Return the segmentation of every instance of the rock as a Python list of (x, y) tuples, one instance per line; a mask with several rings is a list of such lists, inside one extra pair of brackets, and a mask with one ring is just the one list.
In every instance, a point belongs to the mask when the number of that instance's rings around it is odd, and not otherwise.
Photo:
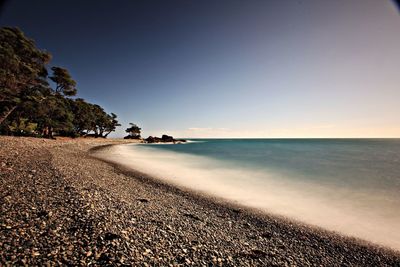
[(150, 249), (145, 249), (145, 250), (142, 254), (145, 256), (151, 253), (152, 253)]
[(232, 209), (233, 212), (237, 214), (241, 213), (243, 211), (240, 209)]
[(107, 232), (105, 235), (104, 239), (106, 240), (110, 240), (109, 241), (121, 238), (121, 236), (113, 233)]
[(141, 136), (139, 135), (134, 135), (136, 136), (130, 135), (126, 136), (125, 135), (124, 139), (137, 139), (135, 140), (140, 139), (141, 139)]
[(101, 262), (108, 262), (110, 261), (110, 257), (104, 253), (102, 253), (99, 258), (98, 260)]
[(166, 135), (162, 135), (162, 137), (161, 138), (163, 142), (174, 142), (174, 138), (171, 136)]
[(200, 217), (199, 217), (196, 215), (190, 213), (187, 213), (183, 214), (183, 215), (192, 219), (201, 221)]
[(158, 143), (160, 139), (160, 138), (155, 137), (151, 136), (150, 136), (144, 140), (148, 143)]
[(265, 252), (261, 250), (257, 249), (252, 249), (251, 251), (247, 252), (245, 252), (241, 253), (241, 256), (250, 258), (255, 259), (263, 258), (268, 256), (268, 253)]
[(157, 137), (150, 136), (144, 140), (148, 143), (182, 143), (186, 142), (186, 140), (180, 139), (175, 139), (171, 136), (163, 134), (161, 138)]
[(260, 236), (267, 239), (270, 239), (273, 235), (273, 234), (269, 232), (265, 232)]
[(49, 213), (45, 210), (41, 210), (37, 213), (37, 217), (40, 217), (38, 218), (42, 217), (46, 217)]

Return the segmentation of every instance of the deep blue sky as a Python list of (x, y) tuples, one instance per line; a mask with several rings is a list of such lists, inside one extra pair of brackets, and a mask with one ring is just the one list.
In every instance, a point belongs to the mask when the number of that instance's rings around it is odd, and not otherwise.
[(400, 18), (394, 4), (386, 0), (290, 1), (278, 0), (264, 1), (59, 1), (7, 1), (1, 13), (0, 24), (19, 27), (41, 47), (53, 53), (52, 64), (68, 68), (78, 84), (78, 96), (102, 106), (109, 112), (115, 112), (123, 125), (116, 134), (121, 136), (129, 121), (141, 125), (145, 135), (167, 133), (183, 137), (338, 137), (400, 136), (400, 94), (399, 55), (400, 39)]

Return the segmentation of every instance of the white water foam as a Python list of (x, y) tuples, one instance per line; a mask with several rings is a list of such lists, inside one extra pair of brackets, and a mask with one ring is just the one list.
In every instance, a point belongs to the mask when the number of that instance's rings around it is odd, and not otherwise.
[[(400, 250), (400, 215), (391, 212), (397, 208), (389, 207), (383, 209), (379, 204), (382, 197), (374, 192), (355, 192), (349, 189), (322, 186), (315, 183), (294, 181), (279, 173), (245, 169), (230, 165), (224, 162), (209, 158), (167, 151), (161, 151), (148, 147), (132, 145), (120, 145), (112, 147), (105, 152), (98, 152), (98, 156), (108, 160), (142, 172), (172, 184), (218, 197), (267, 212), (281, 215), (314, 225), (339, 232), (349, 236), (357, 237)], [(394, 201), (392, 205), (398, 205)]]

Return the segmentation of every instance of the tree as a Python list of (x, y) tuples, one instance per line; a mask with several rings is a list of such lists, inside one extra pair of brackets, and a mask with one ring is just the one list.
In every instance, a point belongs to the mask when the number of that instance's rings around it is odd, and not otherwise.
[(20, 119), (18, 122), (16, 121), (13, 122), (8, 126), (10, 131), (14, 133), (15, 135), (32, 136), (36, 130), (37, 126), (37, 123), (32, 123), (27, 120), (29, 119), (22, 118), (24, 119)]
[(46, 83), (47, 72), (46, 65), (50, 60), (51, 56), (48, 52), (38, 49), (35, 45), (34, 41), (26, 37), (22, 31), (17, 28), (3, 27), (0, 30), (0, 124), (17, 108), (19, 104), (32, 95), (37, 87)]
[(68, 70), (65, 69), (60, 67), (52, 67), (51, 69), (53, 72), (53, 76), (49, 77), (55, 84), (56, 82), (56, 87), (55, 92), (59, 94), (62, 94), (66, 96), (74, 96), (77, 94), (76, 83), (72, 78), (68, 71)]
[[(53, 138), (53, 134), (72, 137), (89, 134), (92, 130), (96, 137), (106, 137), (120, 125), (117, 120), (115, 113), (107, 114), (101, 106), (89, 103), (82, 99), (70, 99), (69, 96), (75, 96), (77, 92), (76, 83), (72, 78), (68, 70), (60, 67), (52, 67), (52, 76), (48, 77), (48, 73), (46, 67), (50, 60), (50, 54), (37, 48), (33, 40), (29, 39), (17, 28), (2, 27), (0, 31), (0, 133), (4, 134), (31, 135), (36, 135)], [(51, 88), (48, 79), (55, 83), (55, 89)]]
[(112, 112), (109, 116), (107, 113), (107, 120), (108, 120), (105, 127), (104, 134), (104, 138), (106, 138), (113, 130), (114, 132), (117, 126), (121, 126), (121, 124), (119, 124), (117, 119), (117, 115), (113, 113)]
[(117, 126), (120, 126), (117, 119), (117, 115), (113, 113), (109, 114), (106, 113), (103, 108), (98, 105), (93, 104), (89, 104), (91, 105), (91, 111), (90, 111), (94, 119), (90, 122), (90, 130), (88, 131), (94, 131), (94, 136), (97, 137), (101, 137), (106, 138), (111, 132), (115, 130)]
[(34, 107), (35, 113), (33, 117), (33, 121), (37, 122), (42, 136), (49, 138), (53, 138), (54, 133), (62, 133), (62, 135), (73, 132), (73, 120), (74, 116), (70, 109), (66, 98), (58, 95), (54, 95), (46, 98), (42, 103), (35, 103), (36, 105)]
[(135, 124), (133, 123), (129, 123), (130, 127), (125, 130), (128, 134), (128, 136), (124, 138), (128, 138), (137, 139), (141, 137), (141, 128)]
[(76, 100), (69, 99), (70, 105), (71, 110), (74, 115), (73, 123), (74, 131), (77, 135), (82, 136), (88, 134), (93, 128), (92, 126), (94, 121), (96, 120), (95, 114), (92, 111), (92, 104), (88, 103), (83, 99), (79, 98), (75, 99)]

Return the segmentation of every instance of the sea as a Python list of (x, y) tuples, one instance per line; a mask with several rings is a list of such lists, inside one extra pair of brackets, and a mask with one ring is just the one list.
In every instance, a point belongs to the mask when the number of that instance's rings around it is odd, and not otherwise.
[(313, 225), (348, 236), (360, 238), (381, 245), (400, 250), (400, 139), (190, 139), (185, 144), (135, 144), (114, 146), (108, 153), (108, 159), (151, 175), (166, 182), (264, 212), (281, 216), (303, 223)]

